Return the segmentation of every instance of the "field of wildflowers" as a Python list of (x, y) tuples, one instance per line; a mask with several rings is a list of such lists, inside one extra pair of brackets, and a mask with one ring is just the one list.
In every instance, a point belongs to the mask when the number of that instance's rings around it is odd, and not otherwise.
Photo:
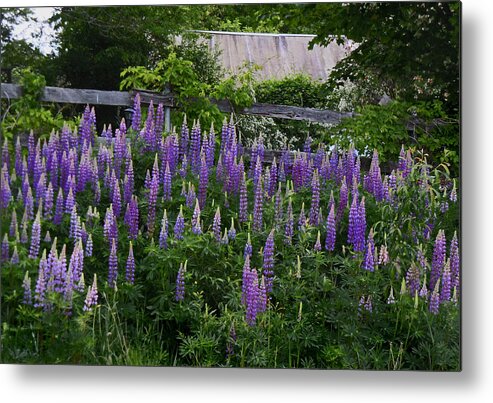
[(382, 174), (376, 149), (368, 172), (363, 172), (357, 150), (307, 142), (302, 151), (284, 150), (279, 159), (267, 164), (261, 132), (248, 154), (243, 148), (232, 122), (225, 121), (220, 132), (202, 130), (198, 121), (189, 126), (185, 118), (179, 132), (163, 133), (163, 105), (142, 109), (136, 95), (132, 126), (106, 127), (98, 137), (94, 110), (87, 107), (77, 128), (68, 125), (59, 133), (53, 133), (44, 141), (29, 135), (27, 147), (22, 147), (20, 139), (3, 143), (1, 177), (2, 362), (13, 363), (362, 369), (459, 371), (460, 367), (460, 294), (459, 209), (457, 180), (450, 177), (446, 166), (431, 167), (421, 152), (403, 146), (394, 171)]

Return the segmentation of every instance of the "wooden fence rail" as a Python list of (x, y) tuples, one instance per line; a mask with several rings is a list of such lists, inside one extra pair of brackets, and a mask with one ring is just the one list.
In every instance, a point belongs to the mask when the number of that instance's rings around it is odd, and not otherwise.
[[(121, 106), (129, 107), (133, 105), (133, 99), (136, 93), (139, 92), (142, 104), (149, 104), (152, 99), (154, 104), (162, 103), (165, 108), (172, 108), (176, 106), (173, 94), (162, 94), (143, 90), (126, 92), (118, 91), (109, 91), (86, 89), (74, 89), (46, 86), (43, 91), (40, 100), (46, 102), (77, 104)], [(210, 99), (212, 103), (216, 104), (221, 112), (229, 113), (234, 112), (240, 114), (295, 120), (302, 120), (330, 124), (338, 124), (345, 118), (354, 117), (358, 115), (351, 112), (344, 113), (328, 110), (292, 106), (255, 103), (250, 107), (234, 109), (229, 101)], [(426, 122), (413, 118), (406, 123), (407, 130), (414, 131), (418, 126), (426, 131), (448, 123), (436, 118), (430, 122)], [(14, 84), (2, 83), (0, 89), (1, 98), (10, 99), (16, 99), (22, 97), (22, 87)]]
[[(212, 103), (216, 104), (219, 110), (226, 113), (234, 112), (243, 114), (297, 120), (305, 120), (314, 122), (334, 124), (340, 123), (343, 118), (348, 117), (353, 117), (354, 113), (342, 113), (328, 110), (324, 110), (291, 106), (256, 103), (249, 107), (235, 110), (228, 101), (211, 99)], [(75, 89), (54, 87), (46, 86), (43, 91), (40, 100), (45, 102), (98, 105), (125, 106), (129, 107), (133, 105), (133, 97), (137, 91), (124, 92), (120, 91), (108, 91), (85, 89)], [(149, 91), (139, 91), (142, 103), (147, 104), (152, 100), (154, 104), (162, 103), (166, 107), (175, 107), (174, 96), (170, 94), (165, 95)], [(1, 98), (12, 99), (16, 99), (22, 97), (22, 87), (14, 84), (7, 84), (1, 83)]]

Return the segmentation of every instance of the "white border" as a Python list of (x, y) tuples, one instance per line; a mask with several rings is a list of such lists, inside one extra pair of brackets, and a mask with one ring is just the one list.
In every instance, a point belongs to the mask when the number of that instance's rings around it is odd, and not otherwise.
[[(491, 59), (493, 28), (491, 2), (478, 0), (463, 0), (463, 79), (462, 83), (463, 99), (462, 165), (463, 207), (462, 226), (463, 274), (463, 373), (398, 372), (269, 370), (154, 368), (39, 366), (0, 365), (0, 400), (4, 401), (59, 402), (139, 402), (160, 400), (187, 402), (189, 398), (200, 401), (258, 402), (262, 401), (301, 402), (321, 401), (344, 402), (437, 402), (483, 402), (492, 398), (492, 347), (493, 343), (491, 297), (493, 284), (492, 211), (492, 174), (493, 130), (491, 130), (491, 98), (493, 70)], [(70, 2), (28, 1), (27, 6), (80, 5), (99, 4), (97, 1)], [(24, 6), (22, 1), (2, 0), (2, 6)], [(136, 4), (137, 2), (105, 1), (104, 4)], [(144, 4), (162, 4), (168, 2), (148, 0)]]

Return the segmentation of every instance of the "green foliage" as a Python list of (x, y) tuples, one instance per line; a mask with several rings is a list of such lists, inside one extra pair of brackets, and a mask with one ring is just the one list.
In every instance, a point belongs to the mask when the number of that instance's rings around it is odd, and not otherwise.
[[(255, 101), (261, 103), (317, 108), (324, 108), (326, 101), (325, 87), (322, 82), (311, 79), (308, 75), (300, 73), (278, 79), (272, 79), (261, 81), (256, 81), (253, 85), (253, 92), (255, 96)], [(250, 145), (258, 133), (262, 133), (267, 148), (278, 149), (288, 146), (297, 148), (301, 146), (307, 137), (318, 138), (324, 130), (323, 125), (306, 121), (296, 121), (283, 119), (252, 116), (242, 116), (238, 118), (239, 130), (245, 143)]]
[(299, 73), (279, 79), (271, 79), (262, 81), (255, 84), (255, 91), (256, 101), (262, 103), (268, 103), (282, 105), (288, 105), (304, 107), (310, 107), (315, 108), (323, 106), (324, 102), (324, 96), (322, 83), (314, 80), (309, 76), (303, 73)]
[[(176, 106), (192, 120), (198, 119), (205, 128), (213, 124), (217, 127), (221, 125), (224, 115), (212, 100), (228, 100), (234, 108), (248, 106), (252, 103), (252, 93), (253, 72), (252, 68), (243, 70), (236, 74), (222, 80), (216, 84), (209, 84), (200, 80), (193, 62), (177, 55), (174, 51), (171, 51), (166, 59), (160, 60), (152, 70), (142, 66), (130, 67), (122, 71), (121, 75), (122, 79), (120, 89), (143, 89), (161, 92), (165, 90), (170, 91), (174, 94)], [(175, 126), (181, 124), (182, 114), (175, 116)]]
[[(391, 161), (399, 151), (402, 144), (407, 144), (419, 150), (424, 150), (432, 161), (436, 163), (449, 163), (457, 175), (459, 168), (459, 131), (458, 122), (447, 117), (440, 102), (418, 102), (410, 103), (393, 101), (386, 105), (366, 105), (357, 110), (358, 116), (346, 119), (340, 124), (330, 129), (320, 140), (338, 144), (345, 148), (352, 144), (364, 155), (371, 156), (374, 149), (378, 149), (381, 161)], [(422, 129), (434, 119), (442, 119), (443, 125), (432, 125), (429, 130)], [(408, 131), (407, 125), (413, 119), (420, 119), (412, 132)]]
[(370, 76), (374, 79), (381, 93), (386, 93), (394, 99), (401, 99), (409, 102), (419, 100), (427, 101), (441, 100), (448, 114), (457, 115), (459, 104), (459, 58), (460, 2), (453, 1), (440, 3), (421, 2), (399, 3), (325, 3), (300, 5), (297, 9), (290, 10), (286, 17), (292, 27), (302, 24), (318, 36), (311, 43), (325, 46), (336, 37), (341, 42), (347, 37), (359, 45), (350, 55), (339, 62), (331, 73), (330, 80), (336, 84), (348, 79), (355, 83), (360, 83)]
[(43, 106), (40, 100), (41, 95), (46, 84), (45, 78), (41, 75), (35, 73), (29, 68), (14, 71), (14, 79), (23, 89), (22, 97), (11, 102), (9, 106), (5, 100), (5, 111), (1, 123), (3, 135), (8, 138), (12, 138), (14, 134), (27, 133), (31, 130), (41, 137), (48, 137), (52, 129), (60, 129), (63, 125), (63, 119), (53, 106)]

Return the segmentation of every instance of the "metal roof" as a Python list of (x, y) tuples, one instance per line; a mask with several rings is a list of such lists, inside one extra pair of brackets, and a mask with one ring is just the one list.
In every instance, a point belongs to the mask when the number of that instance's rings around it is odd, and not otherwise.
[(221, 51), (220, 61), (226, 71), (237, 72), (246, 64), (257, 64), (263, 68), (255, 74), (261, 80), (275, 78), (280, 78), (297, 73), (306, 73), (314, 79), (326, 79), (338, 61), (345, 57), (355, 46), (354, 42), (346, 39), (343, 45), (338, 45), (335, 40), (329, 43), (327, 47), (315, 45), (312, 50), (308, 50), (308, 44), (315, 35), (259, 33), (210, 31), (193, 31), (202, 34), (206, 34), (204, 39), (208, 44), (210, 48), (216, 48)]

